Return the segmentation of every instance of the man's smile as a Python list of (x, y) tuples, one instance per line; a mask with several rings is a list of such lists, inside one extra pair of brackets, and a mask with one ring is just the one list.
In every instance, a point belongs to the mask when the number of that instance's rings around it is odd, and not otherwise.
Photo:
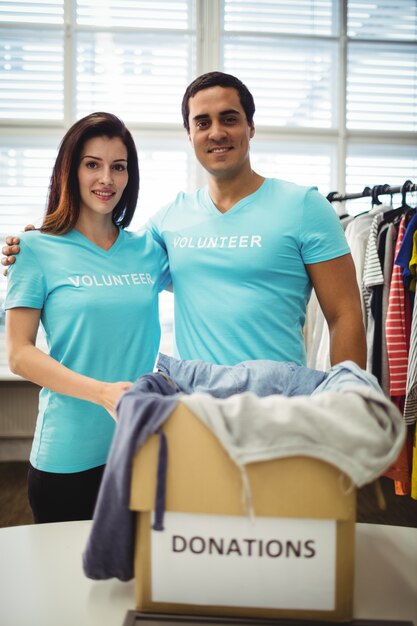
[(207, 151), (210, 153), (218, 154), (222, 154), (227, 152), (233, 149), (232, 147), (228, 146), (223, 146), (221, 147), (217, 147), (211, 148)]

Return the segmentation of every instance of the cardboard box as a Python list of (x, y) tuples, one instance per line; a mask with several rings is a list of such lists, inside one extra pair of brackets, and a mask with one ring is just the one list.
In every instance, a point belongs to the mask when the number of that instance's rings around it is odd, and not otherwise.
[(240, 471), (208, 428), (185, 406), (180, 403), (164, 425), (168, 443), (168, 463), (165, 531), (152, 531), (152, 511), (154, 507), (159, 440), (157, 435), (152, 436), (136, 455), (132, 469), (131, 509), (137, 512), (135, 560), (136, 609), (147, 612), (234, 617), (302, 619), (344, 621), (352, 620), (354, 556), (354, 541), (356, 494), (348, 478), (333, 466), (309, 457), (293, 457), (249, 464), (246, 468), (255, 518), (248, 517), (242, 498), (242, 477)]

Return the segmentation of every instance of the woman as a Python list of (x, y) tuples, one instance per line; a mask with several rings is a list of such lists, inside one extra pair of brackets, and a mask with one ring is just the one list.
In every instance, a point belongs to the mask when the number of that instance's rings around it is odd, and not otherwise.
[[(38, 414), (28, 473), (28, 494), (36, 523), (83, 519), (91, 518), (115, 424), (112, 417), (117, 399), (137, 377), (152, 370), (159, 346), (158, 293), (170, 282), (166, 255), (146, 231), (138, 234), (124, 231), (134, 215), (139, 187), (139, 174), (136, 148), (130, 132), (116, 116), (106, 113), (94, 113), (74, 123), (62, 140), (52, 174), (46, 212), (41, 228), (21, 235), (20, 262), (10, 269), (6, 307), (6, 328), (10, 369), (15, 373), (41, 386)], [(43, 353), (35, 344), (39, 323), (43, 325), (50, 354)]]

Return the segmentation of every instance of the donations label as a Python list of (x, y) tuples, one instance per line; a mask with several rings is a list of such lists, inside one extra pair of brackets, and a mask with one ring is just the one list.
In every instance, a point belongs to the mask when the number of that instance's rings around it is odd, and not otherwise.
[(164, 518), (164, 531), (151, 530), (152, 586), (152, 601), (204, 605), (286, 609), (335, 610), (336, 569), (336, 520), (275, 518), (205, 515), (167, 512)]

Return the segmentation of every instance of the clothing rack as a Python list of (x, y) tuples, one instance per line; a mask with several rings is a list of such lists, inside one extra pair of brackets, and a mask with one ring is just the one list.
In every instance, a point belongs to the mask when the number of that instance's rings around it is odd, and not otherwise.
[(378, 195), (393, 195), (401, 192), (405, 203), (405, 195), (408, 193), (417, 191), (417, 184), (412, 182), (411, 180), (406, 180), (402, 186), (397, 186), (393, 187), (389, 185), (376, 185), (373, 187), (365, 187), (362, 192), (345, 194), (341, 194), (337, 191), (330, 192), (327, 196), (327, 200), (330, 202), (343, 202), (347, 200), (363, 198), (364, 197), (371, 197), (374, 204), (381, 204), (378, 200)]

